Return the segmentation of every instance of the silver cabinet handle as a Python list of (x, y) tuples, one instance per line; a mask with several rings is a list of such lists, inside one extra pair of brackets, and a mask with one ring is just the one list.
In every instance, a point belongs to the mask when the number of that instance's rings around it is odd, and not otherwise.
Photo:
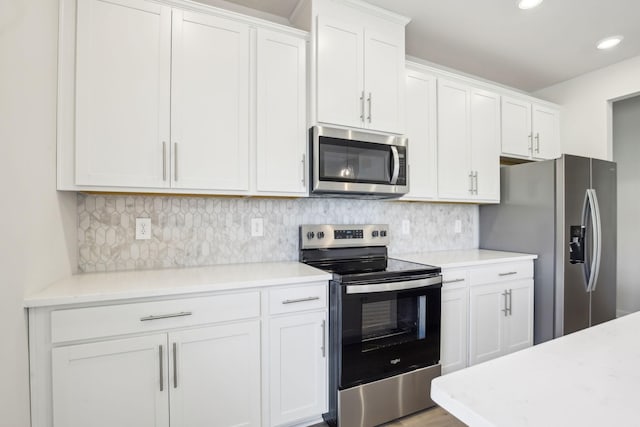
[(531, 153), (532, 156), (533, 154), (533, 133), (531, 133), (528, 135), (529, 143), (528, 149)]
[(178, 375), (177, 373), (178, 369), (177, 364), (177, 344), (175, 341), (173, 344), (173, 378), (174, 388), (177, 388)]
[(511, 271), (509, 272), (501, 273), (497, 274), (502, 277), (503, 276), (508, 276), (517, 274), (517, 272), (515, 271)]
[(474, 188), (474, 194), (478, 195), (478, 171), (475, 171), (474, 176), (475, 187)]
[(326, 320), (323, 320), (321, 325), (322, 331), (322, 347), (321, 345), (322, 357), (325, 358), (326, 356)]
[(360, 117), (361, 121), (364, 122), (364, 115), (365, 105), (364, 107), (365, 102), (364, 95), (364, 91), (361, 92), (360, 101), (361, 112)]
[(176, 142), (174, 142), (174, 157), (173, 161), (174, 165), (174, 180), (177, 181), (178, 181), (178, 143)]
[(283, 299), (282, 304), (290, 304), (304, 302), (318, 300), (321, 298), (318, 296), (311, 296), (313, 297), (308, 297), (296, 299), (290, 299), (284, 300)]
[(508, 312), (511, 317), (512, 313), (512, 289), (509, 289), (508, 292), (509, 301)]
[(473, 171), (470, 171), (469, 176), (468, 174), (469, 180), (469, 190), (470, 194), (473, 194), (474, 184), (473, 178), (474, 179)]
[(370, 124), (372, 120), (372, 96), (371, 92), (369, 92), (367, 100), (368, 104), (368, 115), (367, 119)]
[(163, 319), (169, 318), (180, 317), (190, 316), (194, 313), (190, 312), (180, 312), (178, 313), (167, 314), (161, 315), (151, 315), (140, 318), (140, 321), (149, 321)]
[(301, 158), (302, 168), (302, 178), (301, 183), (302, 181), (303, 188), (306, 188), (306, 183), (305, 164), (305, 154), (302, 154), (302, 160)]
[(540, 138), (539, 133), (536, 133), (535, 140), (536, 138), (536, 153), (539, 153), (540, 151)]
[(160, 384), (160, 391), (162, 392), (164, 389), (164, 381), (163, 360), (163, 346), (159, 344), (159, 364)]
[(461, 282), (465, 281), (465, 278), (455, 278), (457, 279), (444, 280), (443, 283), (444, 284), (454, 283)]
[(163, 172), (162, 171), (163, 177), (163, 181), (166, 181), (166, 141), (163, 141), (162, 144), (162, 150)]
[(504, 296), (504, 309), (501, 310), (504, 314), (506, 318), (508, 315), (507, 301), (508, 295), (507, 291), (506, 290), (500, 295)]

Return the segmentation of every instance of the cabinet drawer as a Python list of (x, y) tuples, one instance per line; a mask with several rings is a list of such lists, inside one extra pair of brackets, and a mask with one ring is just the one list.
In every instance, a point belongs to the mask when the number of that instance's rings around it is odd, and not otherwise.
[(460, 288), (467, 287), (469, 283), (469, 275), (468, 270), (443, 270), (442, 273), (443, 285), (443, 289), (455, 289)]
[(327, 290), (327, 284), (323, 282), (318, 284), (306, 285), (296, 287), (275, 289), (269, 291), (269, 308), (270, 314), (276, 314), (300, 311), (312, 309), (326, 308)]
[(206, 297), (181, 299), (70, 309), (52, 311), (51, 316), (51, 331), (52, 343), (160, 330), (256, 317), (260, 315), (260, 292), (249, 292), (239, 294), (219, 295)]
[(489, 283), (494, 283), (504, 281), (516, 280), (533, 277), (533, 261), (521, 261), (523, 262), (503, 263), (497, 264), (486, 267), (481, 267), (470, 270), (470, 284), (475, 285)]

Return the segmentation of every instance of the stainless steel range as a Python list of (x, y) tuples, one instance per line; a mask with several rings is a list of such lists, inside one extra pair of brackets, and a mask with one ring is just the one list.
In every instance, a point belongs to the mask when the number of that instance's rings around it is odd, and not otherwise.
[(300, 261), (334, 274), (330, 284), (329, 337), (329, 411), (322, 416), (331, 426), (366, 427), (378, 425), (434, 405), (430, 397), (430, 384), (432, 379), (440, 375), (440, 312), (442, 279), (440, 267), (407, 262), (387, 257), (389, 230), (387, 225), (302, 225), (300, 229)]

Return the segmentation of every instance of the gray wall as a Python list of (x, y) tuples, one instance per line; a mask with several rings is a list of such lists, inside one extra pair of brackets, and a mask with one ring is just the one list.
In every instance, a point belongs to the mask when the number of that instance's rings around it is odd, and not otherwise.
[(27, 427), (29, 423), (29, 396), (27, 330), (26, 313), (23, 307), (24, 295), (38, 290), (66, 275), (71, 274), (76, 264), (76, 194), (56, 192), (55, 185), (57, 58), (57, 26), (58, 0), (10, 0), (0, 2), (0, 108), (0, 139), (2, 146), (1, 188), (0, 195), (4, 208), (0, 212), (0, 329), (3, 333), (0, 348), (0, 426)]
[(613, 159), (618, 165), (618, 256), (617, 260), (618, 266), (617, 274), (618, 280), (617, 306), (619, 315), (630, 313), (640, 310), (640, 264), (637, 258), (640, 229), (638, 229), (638, 220), (640, 213), (640, 96), (613, 103)]
[[(477, 248), (478, 206), (465, 204), (438, 204), (327, 198), (299, 199), (282, 199), (197, 197), (88, 195), (79, 194), (77, 198), (79, 270), (85, 272), (161, 268), (249, 262), (284, 261), (298, 260), (298, 225), (303, 224), (334, 223), (343, 224), (381, 223), (390, 225), (390, 238), (389, 253), (393, 255), (434, 250)], [(135, 217), (151, 217), (152, 229), (150, 240), (135, 240)], [(264, 223), (264, 237), (252, 237), (250, 231), (251, 218), (262, 218)], [(406, 219), (410, 224), (410, 234), (402, 234), (402, 223)], [(462, 233), (455, 233), (455, 220), (461, 220)]]

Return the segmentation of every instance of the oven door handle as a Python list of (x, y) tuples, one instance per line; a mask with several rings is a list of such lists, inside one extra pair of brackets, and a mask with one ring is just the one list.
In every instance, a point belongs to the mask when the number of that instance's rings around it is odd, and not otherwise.
[(381, 292), (388, 292), (412, 289), (424, 287), (433, 285), (442, 284), (442, 276), (436, 276), (423, 279), (404, 281), (398, 281), (386, 283), (359, 285), (346, 285), (346, 293), (349, 294), (376, 293)]

